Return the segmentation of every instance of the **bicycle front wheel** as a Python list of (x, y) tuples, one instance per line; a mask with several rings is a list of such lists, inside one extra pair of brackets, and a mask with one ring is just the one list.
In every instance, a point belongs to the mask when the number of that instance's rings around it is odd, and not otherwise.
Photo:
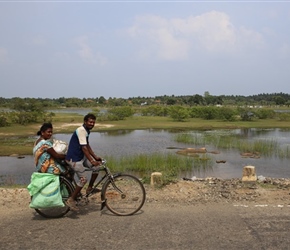
[[(45, 208), (41, 208), (35, 209), (36, 212), (42, 216), (46, 218), (59, 218), (65, 215), (69, 211), (69, 207), (66, 205), (63, 207), (59, 207)], [(72, 184), (69, 180), (62, 176), (60, 176), (60, 190), (64, 204), (65, 204), (66, 200), (70, 197), (74, 190), (74, 186)]]
[(145, 201), (146, 195), (145, 189), (142, 183), (139, 179), (134, 176), (127, 174), (120, 174), (111, 179), (107, 180), (102, 190), (102, 198), (105, 202), (106, 207), (114, 214), (124, 216), (131, 215), (139, 211), (142, 207)]

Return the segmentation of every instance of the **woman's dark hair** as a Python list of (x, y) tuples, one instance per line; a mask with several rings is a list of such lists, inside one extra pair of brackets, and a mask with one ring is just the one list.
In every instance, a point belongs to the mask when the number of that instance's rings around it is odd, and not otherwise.
[(96, 116), (94, 114), (90, 113), (88, 114), (84, 117), (84, 121), (88, 121), (90, 119), (96, 120)]
[(40, 129), (37, 133), (38, 136), (42, 135), (41, 134), (41, 132), (43, 132), (47, 130), (48, 129), (53, 129), (53, 127), (51, 123), (43, 123), (43, 124)]

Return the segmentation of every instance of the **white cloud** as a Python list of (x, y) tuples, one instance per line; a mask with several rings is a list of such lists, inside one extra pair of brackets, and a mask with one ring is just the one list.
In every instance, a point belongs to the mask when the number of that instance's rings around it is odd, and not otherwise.
[(87, 63), (95, 64), (104, 65), (108, 62), (107, 58), (103, 56), (98, 52), (94, 52), (92, 48), (89, 45), (87, 36), (82, 36), (75, 39), (76, 43), (79, 45), (80, 49), (78, 50), (78, 54), (83, 61)]
[(241, 48), (241, 49), (246, 48), (255, 48), (255, 49), (264, 47), (265, 45), (264, 43), (262, 34), (252, 30), (250, 30), (244, 27), (241, 27), (238, 32), (237, 37), (239, 40), (239, 44)]
[(187, 40), (182, 38), (178, 38), (173, 35), (168, 29), (164, 28), (163, 29), (159, 29), (154, 32), (156, 41), (159, 47), (158, 53), (158, 57), (167, 60), (181, 59), (185, 59), (186, 58), (188, 54), (189, 44)]
[(140, 16), (136, 17), (135, 22), (127, 31), (131, 37), (140, 41), (143, 53), (147, 50), (146, 54), (157, 55), (158, 59), (169, 60), (177, 60), (186, 59), (189, 55), (190, 51), (197, 50), (212, 53), (239, 53), (248, 48), (262, 48), (264, 44), (263, 38), (261, 34), (257, 32), (244, 27), (238, 28), (232, 24), (228, 15), (222, 12), (215, 11), (211, 11), (198, 16), (190, 16), (187, 18), (178, 18), (166, 19), (159, 16), (150, 15)]
[(212, 11), (202, 15), (194, 17), (190, 17), (186, 19), (181, 19), (176, 22), (176, 20), (173, 20), (174, 28), (179, 31), (190, 40), (198, 41), (198, 46), (206, 50), (211, 51), (218, 51), (226, 49), (233, 47), (236, 42), (236, 33), (234, 28), (232, 24), (230, 23), (229, 18), (226, 14), (220, 12)]
[(174, 34), (174, 30), (171, 30), (169, 26), (168, 20), (157, 16), (142, 16), (136, 18), (136, 24), (127, 30), (132, 37), (144, 39), (146, 46), (142, 49), (140, 54), (148, 56), (156, 54), (158, 58), (168, 60), (183, 59), (187, 58), (189, 47), (188, 41), (183, 37), (179, 37)]

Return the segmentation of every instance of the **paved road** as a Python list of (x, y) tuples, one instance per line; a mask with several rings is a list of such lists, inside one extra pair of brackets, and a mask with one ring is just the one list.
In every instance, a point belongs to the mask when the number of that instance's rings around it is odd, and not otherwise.
[(90, 205), (82, 208), (82, 212), (75, 214), (70, 212), (66, 217), (59, 219), (45, 219), (36, 214), (33, 210), (28, 208), (18, 212), (13, 216), (8, 216), (1, 220), (0, 249), (40, 249), (44, 250), (49, 249), (145, 249), (265, 249), (290, 249), (290, 207), (269, 206), (265, 207), (251, 205), (247, 207), (228, 204), (218, 204), (186, 206), (178, 205), (152, 204), (146, 203), (142, 212), (136, 215), (128, 217), (121, 217), (113, 215), (106, 211), (100, 212), (98, 205), (94, 208)]

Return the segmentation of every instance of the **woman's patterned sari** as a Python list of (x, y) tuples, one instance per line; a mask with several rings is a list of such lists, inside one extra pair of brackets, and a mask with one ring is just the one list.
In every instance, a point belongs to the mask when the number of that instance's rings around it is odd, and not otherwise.
[(34, 144), (33, 152), (36, 169), (39, 172), (43, 173), (60, 174), (60, 173), (65, 171), (65, 169), (57, 162), (54, 159), (47, 151), (48, 149), (53, 147), (53, 145), (52, 141), (43, 139), (40, 141), (35, 145)]

